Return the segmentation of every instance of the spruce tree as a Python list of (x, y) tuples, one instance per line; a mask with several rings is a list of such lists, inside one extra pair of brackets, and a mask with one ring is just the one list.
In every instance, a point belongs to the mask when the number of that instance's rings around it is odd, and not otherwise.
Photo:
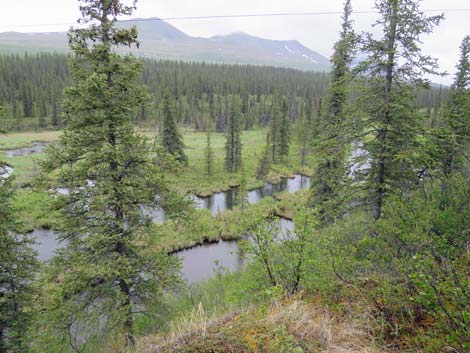
[[(315, 141), (318, 162), (313, 179), (312, 188), (312, 198), (310, 204), (317, 209), (320, 219), (324, 221), (334, 218), (333, 212), (338, 212), (340, 188), (345, 174), (345, 153), (348, 141), (346, 124), (345, 107), (348, 97), (348, 87), (350, 79), (350, 71), (349, 66), (353, 58), (353, 50), (356, 40), (352, 27), (351, 15), (352, 13), (351, 0), (345, 0), (343, 20), (339, 41), (335, 44), (335, 50), (331, 60), (333, 64), (331, 75), (331, 81), (327, 96), (325, 118), (319, 121), (322, 126), (318, 130), (317, 141)], [(319, 108), (317, 115), (321, 114), (321, 108)]]
[(310, 140), (310, 130), (311, 124), (307, 118), (307, 114), (306, 109), (304, 110), (302, 105), (301, 108), (300, 117), (297, 123), (298, 128), (299, 132), (298, 140), (300, 141), (300, 158), (301, 156), (300, 165), (302, 171), (304, 169), (309, 151)]
[(414, 101), (414, 88), (419, 87), (426, 88), (429, 82), (423, 77), (427, 74), (437, 74), (437, 65), (435, 60), (421, 53), (420, 43), (423, 35), (431, 33), (434, 26), (439, 25), (442, 15), (427, 17), (421, 9), (419, 0), (378, 0), (375, 6), (379, 13), (377, 24), (383, 31), (381, 38), (377, 39), (371, 34), (366, 34), (361, 50), (369, 56), (357, 66), (356, 74), (364, 74), (366, 93), (362, 98), (363, 108), (367, 116), (358, 134), (362, 136), (368, 134), (371, 138), (364, 142), (364, 146), (369, 155), (371, 167), (367, 177), (367, 188), (369, 192), (367, 204), (371, 206), (374, 220), (380, 219), (385, 198), (391, 193), (402, 191), (410, 186), (409, 180), (416, 179), (417, 161), (413, 158), (421, 149), (418, 142), (418, 134), (421, 127), (420, 114), (416, 111)]
[(445, 130), (447, 135), (444, 141), (446, 141), (446, 156), (444, 162), (444, 167), (445, 175), (449, 176), (457, 171), (462, 169), (464, 162), (470, 158), (469, 144), (470, 142), (470, 36), (466, 36), (463, 40), (460, 47), (460, 58), (457, 67), (457, 72), (454, 83), (451, 88), (451, 97), (448, 106), (448, 110), (445, 119)]
[(174, 102), (173, 98), (169, 89), (167, 89), (164, 94), (163, 99), (163, 124), (161, 142), (163, 147), (165, 151), (173, 156), (180, 162), (187, 164), (187, 158), (184, 152), (184, 145), (182, 137), (178, 130), (177, 122), (175, 116), (175, 109)]
[(282, 109), (280, 125), (279, 130), (280, 128), (279, 135), (279, 154), (281, 162), (282, 162), (287, 158), (289, 153), (290, 137), (290, 123), (289, 112), (287, 98), (283, 98)]
[(239, 205), (241, 209), (243, 215), (244, 211), (248, 204), (248, 195), (247, 182), (246, 173), (243, 163), (241, 166), (241, 175), (240, 184), (237, 190), (237, 200), (236, 200)]
[(205, 157), (206, 171), (208, 176), (212, 176), (213, 171), (214, 167), (214, 163), (215, 155), (212, 147), (211, 140), (211, 132), (209, 129), (206, 134), (206, 143), (205, 152), (204, 150)]
[(277, 92), (273, 97), (273, 101), (271, 110), (270, 123), (271, 138), (272, 162), (277, 163), (280, 159), (280, 155), (281, 139), (280, 134), (281, 132), (282, 114), (280, 106), (280, 98)]
[(0, 352), (22, 353), (27, 351), (27, 342), (25, 333), (31, 318), (32, 294), (32, 285), (38, 266), (35, 253), (31, 248), (33, 241), (19, 232), (20, 225), (14, 212), (12, 201), (14, 194), (13, 177), (5, 179), (0, 178), (0, 289)]
[(53, 98), (52, 107), (52, 114), (51, 123), (54, 128), (56, 128), (60, 125), (59, 114), (59, 109), (58, 104), (56, 100), (56, 96), (54, 94)]
[(311, 118), (312, 125), (311, 130), (312, 142), (312, 146), (316, 146), (319, 142), (320, 134), (322, 133), (323, 111), (323, 101), (322, 97), (314, 97), (312, 103), (312, 120)]
[(266, 139), (266, 144), (262, 155), (258, 163), (256, 178), (261, 179), (265, 177), (269, 173), (271, 166), (271, 149), (270, 136), (268, 133)]
[(239, 100), (239, 96), (232, 95), (230, 106), (230, 111), (228, 115), (227, 129), (226, 133), (225, 158), (225, 167), (228, 172), (237, 172), (241, 165), (242, 147), (241, 140), (241, 136)]
[(159, 164), (155, 160), (156, 151), (145, 137), (135, 132), (132, 121), (147, 96), (146, 91), (139, 82), (142, 68), (141, 62), (130, 55), (120, 56), (114, 50), (119, 47), (138, 44), (136, 27), (128, 29), (117, 28), (115, 24), (117, 17), (131, 15), (136, 5), (125, 6), (118, 0), (80, 0), (81, 22), (87, 28), (72, 28), (69, 32), (69, 43), (73, 54), (70, 65), (73, 85), (65, 91), (64, 108), (65, 128), (58, 143), (48, 149), (42, 168), (47, 190), (64, 183), (70, 188), (70, 193), (56, 198), (61, 211), (61, 238), (68, 240), (68, 245), (52, 260), (44, 278), (43, 309), (33, 332), (35, 336), (33, 352), (43, 352), (44, 347), (59, 345), (58, 352), (81, 351), (88, 343), (99, 344), (110, 338), (124, 337), (127, 345), (134, 345), (135, 319), (138, 315), (154, 316), (161, 305), (163, 292), (179, 281), (179, 264), (177, 258), (170, 256), (155, 244), (156, 234), (150, 217), (141, 209), (155, 207), (155, 195), (165, 196), (169, 188)]

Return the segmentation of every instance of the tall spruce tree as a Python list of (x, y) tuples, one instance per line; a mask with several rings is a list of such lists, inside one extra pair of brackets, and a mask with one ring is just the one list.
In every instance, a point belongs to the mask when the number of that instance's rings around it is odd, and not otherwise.
[(282, 163), (287, 157), (289, 153), (290, 137), (290, 119), (289, 114), (288, 101), (284, 97), (282, 105), (281, 119), (279, 129), (280, 129), (279, 134), (279, 156)]
[(89, 343), (101, 343), (111, 337), (115, 340), (122, 337), (129, 346), (134, 343), (134, 324), (136, 316), (145, 314), (151, 317), (160, 306), (163, 290), (170, 288), (179, 278), (179, 261), (157, 247), (154, 227), (149, 215), (141, 211), (155, 206), (155, 195), (166, 195), (167, 185), (160, 164), (155, 162), (155, 151), (147, 139), (134, 131), (132, 121), (148, 94), (139, 82), (142, 66), (132, 55), (120, 56), (113, 51), (118, 47), (137, 44), (137, 28), (123, 29), (115, 26), (117, 17), (131, 15), (136, 5), (125, 6), (118, 0), (80, 0), (81, 22), (87, 28), (72, 28), (69, 32), (69, 41), (73, 56), (70, 63), (73, 85), (65, 91), (64, 109), (66, 125), (59, 142), (48, 150), (42, 168), (45, 175), (53, 179), (48, 188), (64, 182), (70, 189), (69, 195), (57, 197), (61, 212), (62, 239), (67, 239), (68, 244), (51, 262), (44, 278), (46, 290), (43, 295), (43, 307), (34, 332), (35, 336), (33, 352), (43, 352), (43, 347), (58, 345), (57, 352), (81, 351)]
[(184, 145), (182, 137), (178, 130), (177, 122), (175, 116), (175, 106), (173, 97), (169, 89), (166, 89), (163, 98), (163, 124), (161, 142), (163, 147), (166, 152), (172, 155), (180, 162), (187, 164), (187, 158), (184, 152)]
[(237, 190), (236, 191), (236, 203), (240, 206), (242, 214), (243, 214), (248, 204), (248, 194), (247, 183), (246, 172), (243, 163), (242, 164), (240, 168), (241, 170), (241, 175), (240, 184)]
[(208, 176), (212, 176), (214, 168), (214, 162), (215, 156), (211, 141), (211, 133), (210, 129), (209, 129), (206, 134), (206, 143), (205, 152), (204, 150), (205, 157), (206, 171)]
[(429, 82), (424, 78), (426, 74), (437, 74), (437, 62), (430, 57), (422, 54), (420, 44), (423, 35), (431, 33), (433, 28), (441, 21), (442, 15), (427, 17), (421, 9), (419, 0), (378, 0), (375, 6), (379, 13), (377, 24), (383, 31), (381, 38), (377, 39), (371, 34), (367, 34), (363, 41), (362, 49), (369, 57), (357, 66), (357, 73), (362, 73), (367, 93), (362, 98), (363, 107), (367, 117), (359, 133), (363, 136), (367, 133), (371, 138), (363, 143), (370, 159), (371, 167), (368, 174), (367, 185), (369, 196), (367, 204), (371, 206), (374, 220), (381, 218), (384, 199), (391, 193), (402, 190), (410, 185), (409, 181), (417, 178), (415, 157), (420, 149), (418, 135), (420, 128), (420, 114), (416, 111), (414, 101), (414, 87), (428, 87)]
[(270, 136), (268, 133), (266, 139), (266, 144), (262, 155), (258, 163), (256, 178), (260, 179), (264, 178), (269, 173), (271, 166), (271, 149)]
[(305, 104), (301, 104), (300, 108), (299, 117), (298, 121), (296, 122), (297, 138), (299, 142), (300, 150), (300, 168), (302, 172), (304, 169), (309, 151), (310, 139), (310, 125), (307, 119), (307, 114)]
[(449, 176), (458, 170), (461, 170), (464, 164), (470, 157), (469, 142), (470, 144), (470, 36), (466, 36), (463, 40), (460, 47), (460, 58), (457, 67), (457, 72), (454, 83), (451, 88), (451, 97), (448, 106), (448, 110), (445, 119), (447, 138), (445, 139), (446, 143), (446, 157), (444, 161), (444, 166), (445, 174)]
[(32, 283), (35, 277), (38, 266), (35, 253), (32, 249), (33, 241), (25, 235), (20, 234), (20, 225), (14, 212), (12, 203), (14, 194), (13, 181), (12, 177), (4, 179), (0, 178), (0, 293), (0, 352), (22, 353), (27, 351), (26, 330), (31, 319), (32, 311)]
[(241, 166), (242, 148), (241, 137), (240, 114), (240, 100), (238, 96), (232, 94), (230, 106), (230, 111), (228, 115), (227, 129), (226, 133), (225, 158), (225, 167), (228, 172), (237, 172)]
[(311, 205), (316, 208), (322, 221), (330, 220), (334, 217), (333, 213), (339, 213), (338, 207), (341, 203), (339, 199), (340, 190), (345, 173), (345, 158), (348, 136), (346, 125), (345, 108), (348, 98), (348, 89), (351, 77), (349, 66), (353, 58), (353, 52), (356, 41), (356, 37), (353, 31), (351, 17), (352, 12), (351, 1), (346, 0), (344, 7), (343, 21), (339, 39), (335, 46), (335, 50), (331, 60), (333, 64), (331, 75), (331, 81), (327, 96), (325, 118), (319, 121), (320, 125), (318, 139), (315, 143), (318, 161), (313, 179), (312, 188)]
[(280, 97), (279, 93), (275, 93), (273, 97), (273, 101), (271, 109), (270, 124), (270, 129), (272, 156), (272, 162), (277, 163), (280, 159), (281, 135), (280, 137), (281, 130), (282, 118), (282, 114), (280, 104)]

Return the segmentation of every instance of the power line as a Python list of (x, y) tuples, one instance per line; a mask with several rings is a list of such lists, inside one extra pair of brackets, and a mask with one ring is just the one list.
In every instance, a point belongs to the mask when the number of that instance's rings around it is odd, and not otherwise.
[[(237, 14), (225, 15), (212, 15), (194, 16), (172, 17), (159, 18), (155, 17), (151, 18), (135, 19), (131, 21), (137, 22), (160, 21), (192, 20), (217, 19), (243, 18), (262, 17), (276, 17), (299, 16), (312, 16), (335, 15), (342, 15), (343, 11), (326, 11), (324, 12), (296, 12), (274, 13)], [(13, 25), (9, 26), (0, 26), (0, 29), (7, 28), (27, 28), (40, 27), (63, 26), (69, 26), (76, 25), (76, 23), (69, 23), (58, 23), (36, 24)], [(427, 13), (436, 12), (470, 12), (470, 8), (466, 8), (464, 9), (428, 9), (422, 11)], [(353, 14), (372, 14), (377, 13), (377, 11), (371, 10), (365, 11), (354, 11)]]
[[(269, 13), (247, 14), (223, 15), (194, 16), (184, 17), (172, 17), (157, 19), (166, 21), (169, 20), (187, 20), (210, 19), (238, 18), (253, 17), (268, 17), (291, 16), (304, 16), (327, 15), (341, 15), (344, 13), (341, 11), (327, 11), (325, 12), (311, 12), (289, 13)], [(435, 9), (423, 10), (423, 12), (469, 12), (470, 8), (468, 9)], [(373, 14), (378, 12), (376, 11), (371, 10), (367, 11), (353, 11), (353, 14)], [(144, 20), (149, 20), (147, 19), (141, 19)]]

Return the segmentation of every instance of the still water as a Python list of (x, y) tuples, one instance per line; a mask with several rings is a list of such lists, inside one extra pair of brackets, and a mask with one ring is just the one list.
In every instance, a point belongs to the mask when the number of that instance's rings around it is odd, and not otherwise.
[(47, 147), (47, 143), (35, 142), (32, 147), (27, 147), (3, 151), (6, 157), (14, 157), (23, 156), (31, 154), (40, 153)]
[[(292, 193), (304, 189), (310, 188), (311, 184), (311, 177), (296, 174), (294, 178), (283, 178), (280, 183), (276, 184), (265, 183), (263, 187), (253, 190), (248, 193), (248, 201), (252, 204), (259, 202), (262, 198), (282, 192), (288, 192)], [(216, 215), (228, 209), (232, 209), (234, 206), (237, 199), (237, 188), (232, 188), (225, 192), (220, 192), (204, 198), (196, 196), (194, 198), (195, 204), (197, 208), (202, 208), (210, 210), (213, 215)]]
[[(304, 189), (310, 188), (311, 184), (311, 177), (295, 174), (293, 178), (283, 178), (280, 183), (276, 184), (266, 183), (261, 187), (248, 192), (248, 203), (253, 204), (259, 202), (263, 197), (272, 196), (277, 193), (284, 192), (292, 193)], [(233, 208), (236, 204), (238, 188), (234, 187), (227, 191), (215, 193), (209, 197), (201, 197), (194, 195), (190, 196), (196, 208), (201, 209), (206, 209), (211, 211), (212, 215), (217, 215), (225, 211)], [(145, 214), (150, 215), (155, 223), (162, 223), (166, 220), (165, 211), (159, 208), (149, 209), (148, 208), (144, 210)]]
[[(238, 241), (220, 241), (216, 243), (201, 245), (174, 253), (174, 256), (178, 256), (181, 260), (182, 264), (182, 274), (185, 280), (190, 284), (209, 279), (215, 276), (218, 271), (236, 271), (241, 269), (244, 265), (244, 260), (240, 250)], [(37, 241), (34, 247), (38, 254), (39, 260), (46, 261), (52, 258), (56, 249), (64, 246), (64, 243), (59, 242), (57, 234), (51, 230), (34, 230), (31, 234), (32, 238)], [(293, 231), (294, 225), (292, 221), (284, 219), (280, 219), (280, 231), (284, 233), (288, 231)]]

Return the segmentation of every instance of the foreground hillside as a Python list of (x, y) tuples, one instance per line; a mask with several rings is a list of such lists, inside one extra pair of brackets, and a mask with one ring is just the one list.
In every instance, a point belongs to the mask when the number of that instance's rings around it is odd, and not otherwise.
[(321, 307), (311, 298), (307, 299), (291, 298), (289, 299), (277, 300), (268, 305), (253, 308), (243, 311), (234, 311), (216, 318), (207, 317), (201, 304), (195, 309), (188, 320), (177, 325), (172, 334), (145, 337), (140, 340), (137, 350), (140, 353), (204, 353), (210, 352), (225, 353), (240, 353), (244, 352), (263, 353), (275, 352), (296, 353), (308, 352), (323, 353), (379, 353), (384, 351), (375, 344), (373, 338), (370, 334), (367, 317), (348, 317)]

